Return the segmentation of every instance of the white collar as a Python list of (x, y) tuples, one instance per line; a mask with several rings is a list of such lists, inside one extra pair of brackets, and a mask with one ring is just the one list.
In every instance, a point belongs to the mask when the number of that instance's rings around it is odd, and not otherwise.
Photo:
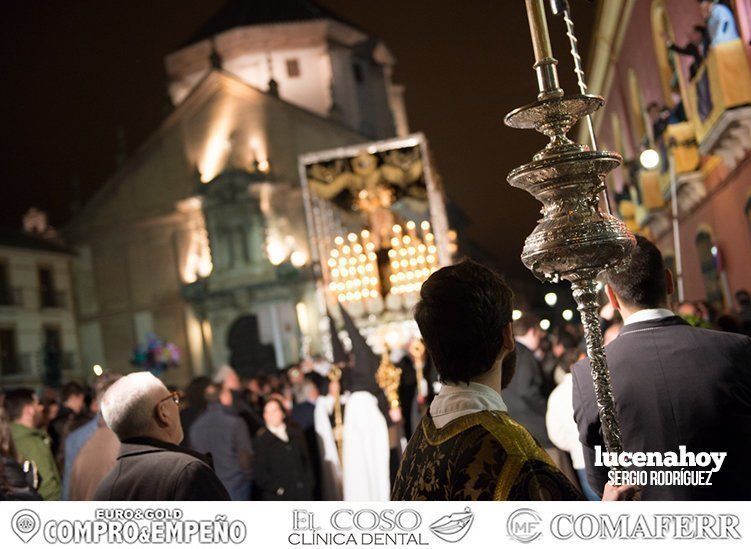
[(650, 309), (643, 309), (629, 316), (624, 322), (624, 326), (639, 322), (653, 320), (657, 320), (674, 316), (676, 315), (671, 310), (662, 308), (654, 308)]
[(472, 413), (483, 411), (507, 411), (507, 408), (500, 394), (484, 384), (470, 382), (466, 384), (444, 384), (430, 406), (430, 416), (435, 419), (444, 416), (451, 419)]

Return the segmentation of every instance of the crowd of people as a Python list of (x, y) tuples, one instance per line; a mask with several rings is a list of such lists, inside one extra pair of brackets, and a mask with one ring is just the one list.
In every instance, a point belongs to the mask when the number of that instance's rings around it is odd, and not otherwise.
[[(503, 411), (530, 434), (541, 452), (535, 459), (567, 479), (559, 495), (575, 493), (596, 501), (602, 497), (605, 476), (592, 465), (592, 448), (602, 442), (581, 324), (566, 323), (544, 332), (536, 315), (528, 312), (516, 320), (494, 318), (508, 338), (503, 339), (477, 320), (460, 327), (443, 324), (462, 315), (428, 294), (442, 280), (436, 275), (455, 268), (468, 285), (474, 275), (483, 284), (497, 283), (476, 264), (468, 262), (441, 270), (427, 283), (415, 314), (427, 347), (426, 363), (417, 375), (414, 355), (404, 352), (390, 357), (401, 371), (400, 410), (379, 406), (385, 395), (373, 378), (378, 360), (354, 333), (351, 353), (340, 361), (344, 375), (332, 376), (332, 363), (317, 356), (278, 372), (243, 379), (230, 365), (219, 368), (212, 377), (195, 377), (184, 390), (166, 386), (150, 373), (103, 374), (89, 388), (70, 381), (56, 395), (22, 387), (4, 392), (0, 415), (0, 495), (6, 499), (82, 500), (103, 499), (214, 499), (255, 500), (384, 499), (393, 485), (398, 498), (410, 496), (400, 485), (397, 473), (406, 442), (455, 424), (464, 405), (472, 412)], [(650, 449), (684, 441), (705, 446), (719, 441), (698, 435), (703, 429), (737, 438), (737, 433), (719, 428), (720, 416), (748, 418), (748, 402), (727, 404), (744, 397), (751, 339), (738, 334), (751, 334), (751, 297), (745, 289), (736, 293), (737, 309), (720, 313), (704, 302), (679, 303), (676, 316), (667, 306), (672, 283), (657, 249), (639, 236), (641, 262), (631, 259), (631, 273), (607, 276), (600, 318), (627, 444), (646, 439), (645, 427), (657, 433)], [(511, 312), (510, 298), (487, 309), (491, 300), (483, 298), (473, 316)], [(480, 374), (472, 377), (475, 346), (485, 353), (477, 362)], [(730, 382), (735, 393), (730, 400), (721, 394)], [(425, 313), (428, 301), (446, 309)], [(360, 484), (346, 487), (347, 470)], [(676, 392), (669, 409), (663, 409), (667, 397)], [(686, 423), (670, 426), (682, 412)], [(430, 470), (430, 464), (423, 459), (417, 465)], [(675, 493), (656, 492), (668, 500)], [(347, 355), (339, 345), (334, 355)]]

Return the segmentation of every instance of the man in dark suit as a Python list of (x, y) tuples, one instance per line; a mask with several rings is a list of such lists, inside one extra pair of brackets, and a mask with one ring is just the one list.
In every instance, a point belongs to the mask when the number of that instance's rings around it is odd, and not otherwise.
[[(624, 326), (618, 336), (606, 349), (624, 450), (628, 452), (679, 452), (682, 445), (689, 452), (728, 452), (720, 470), (711, 476), (712, 486), (647, 484), (642, 491), (642, 499), (663, 500), (746, 499), (751, 498), (751, 477), (746, 469), (751, 438), (751, 339), (743, 336), (692, 327), (668, 309), (668, 295), (673, 291), (672, 275), (665, 269), (660, 251), (645, 238), (637, 235), (637, 247), (621, 268), (608, 271), (604, 278), (608, 298), (624, 319)], [(605, 452), (589, 363), (586, 359), (573, 366), (573, 397), (575, 417), (584, 449), (589, 482), (597, 490), (608, 478), (608, 467), (595, 467), (596, 446)], [(680, 468), (652, 467), (657, 470), (679, 472)]]
[(513, 322), (513, 329), (516, 345), (516, 370), (513, 378), (503, 393), (503, 397), (511, 417), (526, 428), (547, 452), (553, 454), (553, 445), (548, 436), (545, 421), (545, 416), (547, 409), (547, 401), (552, 387), (544, 373), (542, 366), (537, 359), (534, 354), (540, 345), (542, 334), (538, 325), (539, 319), (532, 314), (526, 313), (519, 319)]
[(96, 501), (120, 501), (229, 500), (229, 495), (214, 471), (208, 457), (177, 446), (183, 438), (178, 405), (179, 399), (176, 393), (170, 393), (161, 381), (148, 372), (140, 372), (127, 375), (116, 382), (105, 393), (101, 406), (101, 411), (106, 424), (117, 436), (121, 443), (121, 449), (115, 466), (97, 487), (94, 497)]

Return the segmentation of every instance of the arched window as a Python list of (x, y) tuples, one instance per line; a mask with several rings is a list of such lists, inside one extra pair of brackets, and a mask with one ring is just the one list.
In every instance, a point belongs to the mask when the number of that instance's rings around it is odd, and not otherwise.
[(642, 95), (637, 75), (633, 68), (629, 68), (627, 73), (629, 108), (635, 135), (634, 141), (638, 143), (643, 141), (647, 135), (646, 130), (644, 101)]
[(697, 233), (695, 242), (701, 271), (705, 288), (707, 301), (720, 310), (725, 307), (720, 274), (717, 261), (717, 249), (710, 227), (701, 227)]
[(656, 56), (659, 68), (665, 105), (672, 108), (685, 96), (685, 81), (676, 54), (668, 48), (667, 41), (674, 42), (674, 32), (669, 20), (667, 11), (663, 0), (654, 0), (651, 9), (652, 30)]

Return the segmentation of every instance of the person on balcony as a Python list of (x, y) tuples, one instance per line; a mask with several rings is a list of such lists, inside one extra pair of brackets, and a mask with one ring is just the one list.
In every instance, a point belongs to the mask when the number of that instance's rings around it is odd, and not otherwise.
[(737, 28), (732, 9), (725, 4), (715, 0), (699, 0), (700, 7), (702, 15), (705, 19), (711, 42), (712, 47), (720, 44), (740, 39)]
[(666, 41), (668, 49), (680, 55), (686, 56), (691, 58), (692, 62), (689, 68), (690, 79), (693, 80), (708, 53), (711, 41), (707, 27), (700, 25), (695, 25), (690, 35), (688, 43), (681, 47), (677, 45), (668, 39)]

